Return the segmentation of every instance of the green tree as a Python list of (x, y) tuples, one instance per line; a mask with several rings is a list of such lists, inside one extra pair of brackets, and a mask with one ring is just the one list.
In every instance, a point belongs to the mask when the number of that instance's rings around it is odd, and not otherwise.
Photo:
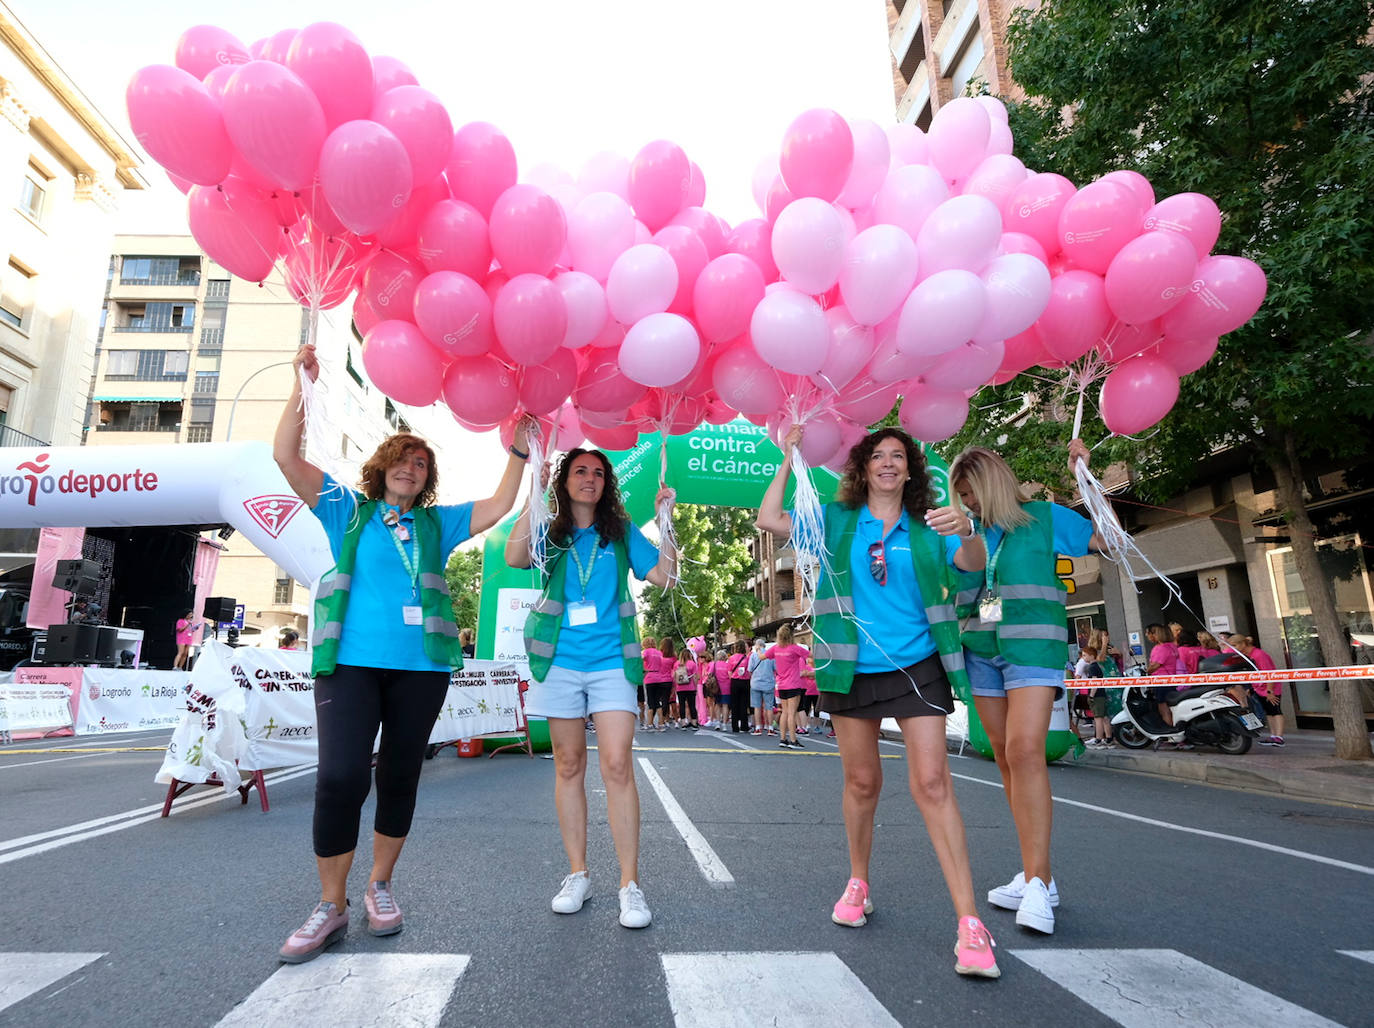
[[(1162, 498), (1187, 485), (1202, 459), (1220, 445), (1239, 447), (1272, 470), (1326, 663), (1340, 665), (1350, 658), (1330, 586), (1317, 561), (1314, 529), (1302, 492), (1308, 462), (1352, 462), (1368, 453), (1369, 419), (1374, 406), (1374, 357), (1369, 343), (1374, 317), (1374, 220), (1368, 212), (1374, 189), (1374, 49), (1369, 42), (1374, 6), (1369, 0), (1329, 0), (1321, 4), (1276, 0), (1046, 0), (1037, 10), (1018, 10), (1007, 33), (1010, 71), (1031, 99), (1012, 106), (1012, 127), (1018, 153), (1029, 167), (1061, 173), (1081, 184), (1115, 168), (1132, 168), (1149, 177), (1158, 197), (1191, 190), (1212, 196), (1226, 218), (1215, 252), (1241, 254), (1261, 264), (1270, 281), (1266, 302), (1249, 324), (1223, 338), (1215, 359), (1184, 380), (1180, 400), (1147, 442), (1113, 441), (1094, 463), (1129, 460), (1142, 493)], [(1024, 477), (1063, 487), (1068, 421), (1025, 416), (1065, 403), (1059, 387), (1022, 376), (1006, 386), (984, 391), (961, 439), (995, 440)], [(1372, 756), (1355, 682), (1331, 683), (1337, 756), (1365, 760)], [(1091, 418), (1083, 434), (1101, 436), (1106, 428)]]
[(645, 634), (659, 638), (666, 635), (680, 640), (694, 636), (715, 636), (717, 643), (728, 630), (748, 636), (761, 603), (745, 585), (757, 572), (757, 563), (747, 544), (754, 535), (753, 512), (744, 509), (684, 504), (676, 506), (675, 528), (679, 547), (681, 584), (672, 591), (650, 586), (645, 589)]
[(472, 628), (475, 634), (478, 623), (482, 577), (482, 550), (476, 547), (452, 551), (445, 569), (445, 579), (449, 590), (455, 618), (460, 628)]

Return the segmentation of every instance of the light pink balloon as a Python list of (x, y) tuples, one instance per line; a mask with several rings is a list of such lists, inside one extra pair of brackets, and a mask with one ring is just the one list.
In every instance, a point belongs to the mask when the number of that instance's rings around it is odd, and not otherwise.
[(925, 165), (929, 163), (930, 154), (929, 141), (925, 133), (915, 124), (907, 122), (899, 122), (888, 126), (886, 132), (890, 143), (891, 160), (895, 166), (916, 165)]
[(929, 443), (939, 442), (952, 436), (961, 429), (968, 416), (968, 401), (962, 394), (941, 392), (922, 385), (917, 385), (906, 392), (899, 413), (899, 422), (904, 430), (918, 440)]
[(720, 256), (725, 252), (726, 231), (721, 220), (703, 207), (686, 207), (677, 213), (669, 223), (669, 227), (680, 226), (692, 229), (700, 239), (706, 249), (708, 262)]
[(390, 131), (402, 142), (410, 161), (415, 182), (429, 182), (445, 169), (453, 146), (453, 129), (450, 117), (438, 97), (416, 85), (403, 85), (376, 96), (370, 113), (371, 119)]
[(374, 88), (372, 61), (359, 39), (341, 25), (329, 22), (318, 22), (302, 28), (293, 41), (286, 57), (286, 66), (311, 88), (321, 105), (329, 129), (349, 121), (368, 118), (372, 107)]
[(968, 342), (941, 356), (934, 365), (922, 372), (920, 376), (927, 385), (936, 390), (947, 392), (958, 392), (979, 387), (987, 383), (999, 369), (1005, 354), (1005, 346), (1000, 338), (984, 343)]
[(835, 454), (823, 465), (838, 475), (843, 475), (851, 452), (856, 445), (867, 436), (867, 429), (862, 425), (857, 424), (846, 418), (840, 418), (841, 443)]
[(625, 327), (609, 315), (609, 308), (606, 321), (602, 330), (591, 342), (589, 346), (595, 349), (618, 349), (622, 342), (625, 334)]
[(515, 362), (526, 365), (537, 364), (547, 359), (560, 348), (567, 329), (567, 311), (560, 290), (543, 275), (521, 274), (512, 277), (501, 289), (493, 302), (493, 323), (496, 335), (503, 349)]
[(779, 156), (776, 152), (766, 154), (755, 163), (751, 176), (751, 193), (761, 213), (766, 213), (768, 192), (776, 181), (780, 181)]
[(1098, 181), (1110, 181), (1128, 187), (1136, 197), (1141, 210), (1148, 210), (1155, 205), (1156, 200), (1153, 188), (1146, 177), (1138, 172), (1126, 169), (1121, 169), (1101, 175)]
[(202, 79), (216, 67), (243, 64), (252, 59), (247, 49), (239, 39), (224, 29), (209, 25), (195, 25), (183, 32), (176, 45), (175, 65), (198, 79)]
[(414, 185), (408, 200), (398, 213), (371, 236), (376, 245), (395, 250), (416, 252), (419, 227), (424, 218), (436, 204), (450, 198), (446, 181), (442, 175), (437, 175), (428, 182)]
[(857, 209), (868, 205), (887, 176), (891, 160), (891, 145), (884, 130), (873, 121), (862, 118), (851, 118), (848, 122), (853, 141), (853, 159), (850, 171), (836, 202), (846, 208)]
[(372, 58), (374, 100), (392, 89), (404, 86), (418, 86), (418, 79), (405, 63), (394, 57), (378, 55)]
[(599, 283), (589, 275), (581, 272), (569, 271), (556, 275), (553, 281), (563, 298), (567, 314), (567, 327), (561, 346), (572, 351), (588, 344), (601, 334), (610, 316), (604, 291)]
[(438, 349), (452, 356), (478, 356), (489, 351), (493, 339), (492, 304), (484, 290), (468, 276), (452, 271), (440, 271), (428, 275), (417, 284), (413, 301), (413, 315), (415, 323), (430, 342)]
[(631, 161), (628, 183), (628, 198), (637, 216), (652, 232), (666, 225), (675, 214), (689, 204), (689, 190), (691, 175), (691, 164), (682, 148), (669, 141), (657, 140), (645, 145)]
[(1011, 196), (1027, 179), (1025, 165), (1017, 158), (1008, 154), (992, 154), (982, 161), (963, 184), (961, 193), (985, 196), (990, 201), (1003, 213)]
[(1187, 293), (1198, 261), (1193, 245), (1181, 234), (1159, 230), (1145, 232), (1122, 247), (1113, 259), (1105, 275), (1106, 301), (1118, 319), (1128, 324), (1138, 324), (1158, 318), (1182, 300)]
[(811, 375), (820, 370), (826, 359), (829, 343), (829, 328), (822, 308), (810, 297), (796, 292), (781, 290), (764, 297), (755, 308), (750, 323), (750, 333), (756, 352), (771, 366), (782, 371), (800, 375)]
[(916, 238), (921, 276), (926, 277), (943, 270), (958, 269), (977, 272), (996, 254), (1002, 232), (1001, 216), (993, 203), (980, 195), (954, 196), (940, 204), (928, 217)]
[(830, 338), (826, 359), (818, 373), (813, 378), (827, 387), (837, 391), (842, 390), (872, 358), (876, 342), (875, 332), (873, 328), (857, 323), (846, 306), (842, 305), (826, 309), (825, 316), (830, 334)]
[(333, 130), (325, 141), (319, 157), (319, 178), (326, 200), (343, 225), (360, 235), (367, 235), (387, 225), (400, 211), (409, 197), (413, 183), (410, 161), (400, 140), (388, 130), (371, 120), (346, 121)]
[(1192, 192), (1186, 192), (1172, 195), (1158, 202), (1146, 214), (1143, 225), (1145, 230), (1160, 230), (1178, 233), (1186, 238), (1193, 247), (1199, 260), (1208, 256), (1219, 235), (1221, 224), (1221, 214), (1215, 202), (1203, 194)]
[(708, 263), (697, 278), (693, 291), (693, 310), (703, 338), (709, 342), (723, 342), (734, 338), (747, 331), (754, 308), (764, 297), (765, 284), (762, 273), (752, 261), (742, 255), (731, 253), (720, 256)]
[(865, 376), (860, 376), (850, 383), (832, 407), (836, 413), (862, 425), (871, 425), (883, 418), (893, 409), (899, 394), (899, 388), (896, 383), (880, 384)]
[(153, 65), (139, 70), (132, 78), (126, 91), (126, 103), (135, 136), (148, 153), (171, 174), (193, 183), (210, 186), (217, 184), (229, 174), (234, 155), (219, 103), (196, 77), (183, 69), (165, 65)]
[(807, 419), (803, 436), (799, 447), (803, 459), (810, 467), (818, 467), (833, 459), (842, 444), (843, 436), (839, 418), (831, 413), (822, 412)]
[(427, 341), (416, 326), (408, 321), (388, 320), (377, 323), (363, 340), (362, 357), (365, 370), (372, 383), (385, 394), (398, 402), (418, 407), (428, 406), (438, 399), (443, 376), (444, 362), (440, 355)]
[(286, 251), (283, 263), (287, 288), (294, 299), (304, 307), (330, 310), (342, 304), (353, 294), (362, 268), (369, 258), (364, 245), (353, 232), (327, 236), (309, 229), (302, 220), (286, 232)]
[(1045, 311), (1051, 292), (1051, 277), (1046, 265), (1027, 254), (1008, 254), (993, 258), (980, 275), (985, 287), (987, 302), (984, 318), (972, 338), (977, 342), (987, 343), (1004, 340), (1030, 328)]
[(746, 414), (765, 414), (775, 410), (785, 401), (785, 395), (777, 374), (757, 353), (751, 344), (746, 341), (727, 347), (712, 368), (712, 386), (721, 399), (734, 409)]
[(263, 40), (261, 52), (252, 54), (255, 59), (270, 61), (284, 66), (291, 46), (299, 30), (292, 28), (280, 30)]
[(384, 250), (372, 260), (363, 275), (361, 290), (373, 310), (384, 319), (410, 320), (413, 316), (414, 296), (419, 283), (425, 276), (424, 268), (413, 260)]
[(225, 127), (240, 155), (262, 175), (275, 185), (294, 190), (304, 189), (314, 180), (326, 134), (325, 118), (319, 102), (306, 83), (285, 67), (269, 61), (252, 61), (237, 68), (226, 84), (222, 104)]
[(418, 255), (427, 271), (456, 271), (478, 282), (484, 280), (490, 267), (491, 255), (487, 222), (473, 206), (458, 200), (444, 199), (434, 204), (419, 222), (416, 235)]
[(562, 209), (554, 199), (538, 187), (526, 184), (516, 184), (505, 191), (494, 201), (489, 220), (489, 230), (493, 254), (507, 273), (513, 276), (523, 274), (547, 275), (553, 268), (567, 238), (567, 227)]
[(1048, 267), (1048, 258), (1043, 247), (1031, 236), (1018, 232), (1003, 232), (998, 249), (999, 255), (1022, 253), (1030, 255)]
[(679, 315), (665, 312), (646, 315), (635, 323), (627, 332), (618, 357), (621, 370), (629, 379), (651, 387), (664, 387), (674, 385), (692, 372), (701, 354), (700, 340), (691, 322)]
[(835, 285), (845, 262), (845, 222), (832, 204), (816, 197), (804, 197), (790, 203), (778, 216), (772, 230), (771, 241), (772, 256), (783, 278), (808, 294), (822, 294)]
[(268, 276), (283, 244), (283, 232), (266, 206), (246, 210), (242, 214), (229, 208), (224, 190), (214, 186), (194, 185), (188, 195), (188, 221), (192, 235), (210, 257), (232, 273), (249, 281), (260, 282)]
[[(597, 351), (579, 373), (578, 384), (573, 393), (573, 403), (583, 412), (622, 412), (645, 395), (646, 387), (626, 377), (620, 369), (617, 352), (613, 350)], [(594, 423), (590, 414), (584, 413), (583, 419), (585, 426)], [(615, 420), (624, 420), (620, 415)]]
[(1104, 380), (1100, 396), (1100, 411), (1108, 430), (1119, 435), (1135, 435), (1155, 425), (1168, 413), (1177, 399), (1179, 391), (1179, 376), (1168, 363), (1156, 357), (1142, 355), (1127, 360), (1111, 371)]
[(1120, 182), (1099, 180), (1086, 186), (1069, 199), (1061, 213), (1059, 223), (1059, 244), (1064, 254), (1081, 268), (1103, 274), (1116, 254), (1124, 245), (1139, 234), (1145, 211), (1136, 193)]
[(995, 125), (1000, 124), (1004, 126), (1010, 121), (1006, 105), (998, 98), (987, 94), (983, 94), (973, 97), (974, 101), (980, 105), (989, 116), (991, 124)]
[(918, 376), (940, 361), (939, 355), (916, 352), (905, 352), (899, 348), (895, 331), (876, 334), (874, 350), (865, 370), (866, 377), (882, 385), (895, 384)]
[(768, 191), (765, 206), (765, 217), (771, 226), (783, 210), (796, 199), (779, 175)]
[(838, 284), (845, 304), (856, 323), (868, 326), (876, 325), (898, 310), (916, 283), (918, 268), (917, 245), (907, 233), (894, 225), (880, 223), (856, 235), (845, 249), (843, 265)]
[(850, 127), (837, 112), (822, 108), (812, 108), (797, 116), (785, 131), (779, 158), (779, 170), (785, 184), (795, 198), (813, 197), (827, 203), (836, 200), (848, 180), (854, 157), (854, 143)]
[(359, 290), (355, 295), (352, 309), (352, 317), (353, 325), (359, 335), (364, 336), (377, 324), (383, 319), (372, 309), (367, 297)]
[(947, 181), (966, 179), (985, 157), (991, 126), (988, 112), (971, 97), (958, 97), (940, 106), (933, 118), (928, 135), (931, 162)]
[(456, 131), (446, 170), (446, 174), (453, 197), (469, 204), (485, 218), (489, 217), (493, 205), (498, 196), (516, 183), (518, 171), (515, 152), (509, 140), (493, 125), (483, 122), (471, 122)]
[(990, 380), (994, 384), (1001, 384), (997, 378), (1002, 375), (1002, 381), (1007, 381), (1040, 362), (1045, 356), (1044, 348), (1035, 332), (1030, 330), (1011, 337), (1004, 341), (1004, 354), (999, 369), (999, 375)]
[(1243, 325), (1257, 312), (1267, 292), (1267, 281), (1263, 270), (1252, 261), (1238, 256), (1214, 255), (1198, 262), (1193, 281), (1185, 298), (1162, 317), (1163, 332), (1170, 336), (1200, 338), (1223, 335)]
[(573, 268), (588, 274), (600, 282), (605, 282), (616, 259), (634, 244), (635, 234), (634, 212), (623, 198), (611, 192), (594, 192), (583, 198), (568, 215), (568, 242)]
[(678, 272), (676, 264), (666, 250), (650, 242), (630, 247), (616, 259), (611, 268), (606, 284), (606, 295), (611, 315), (622, 324), (631, 325), (650, 314), (665, 312), (676, 294), (678, 285)]
[(706, 246), (692, 229), (678, 225), (667, 225), (653, 236), (652, 243), (661, 247), (672, 257), (678, 271), (678, 284), (674, 296), (667, 309), (672, 313), (691, 314), (695, 286), (698, 278), (708, 263)]
[(442, 376), (442, 393), (447, 406), (457, 418), (478, 426), (494, 426), (511, 413), (518, 403), (518, 387), (514, 373), (492, 355), (455, 359)]
[(530, 414), (543, 415), (556, 411), (570, 395), (577, 382), (577, 363), (571, 352), (566, 349), (559, 349), (541, 363), (522, 368), (518, 375), (518, 393), (520, 405)]
[(1218, 338), (1197, 339), (1179, 338), (1164, 336), (1151, 352), (1170, 365), (1180, 376), (1194, 372), (1207, 363), (1215, 353), (1219, 342)]
[(706, 195), (706, 183), (704, 174), (696, 162), (689, 162), (690, 174), (685, 200), (685, 207), (699, 207), (704, 203)]
[(1061, 251), (1058, 230), (1060, 216), (1066, 204), (1076, 191), (1073, 183), (1063, 176), (1051, 173), (1040, 173), (1030, 177), (1012, 192), (1003, 211), (1006, 230), (1022, 233), (1035, 239), (1043, 248), (1049, 258)]
[(991, 125), (988, 144), (985, 151), (987, 156), (1000, 155), (1010, 155), (1014, 148), (1014, 140), (1009, 126), (994, 120)]
[(952, 269), (938, 272), (922, 281), (911, 293), (903, 305), (898, 322), (896, 338), (898, 348), (905, 354), (932, 356), (942, 354), (969, 340), (982, 322), (987, 302), (985, 287), (977, 275), (963, 269)]
[(771, 252), (771, 225), (765, 219), (749, 219), (736, 226), (726, 239), (726, 250), (747, 257), (759, 268), (763, 275), (766, 284), (778, 280), (779, 273)]
[(630, 159), (611, 151), (601, 151), (588, 158), (581, 167), (576, 181), (585, 196), (599, 192), (609, 192), (623, 199), (628, 198), (628, 185), (630, 166)]
[(932, 212), (949, 198), (949, 188), (936, 170), (924, 164), (912, 164), (892, 170), (874, 197), (871, 215), (874, 224), (892, 224), (902, 229), (915, 240)]
[(1089, 352), (1102, 336), (1113, 317), (1106, 302), (1105, 285), (1101, 276), (1082, 270), (1069, 270), (1053, 277), (1047, 307), (1035, 324), (1034, 329), (1047, 353), (1058, 360), (1073, 361)]

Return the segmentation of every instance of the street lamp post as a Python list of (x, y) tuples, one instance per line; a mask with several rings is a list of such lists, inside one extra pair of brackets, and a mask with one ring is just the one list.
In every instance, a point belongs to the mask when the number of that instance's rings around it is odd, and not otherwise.
[(240, 386), (233, 399), (226, 429), (225, 440), (226, 442), (231, 440), (237, 405), (246, 386), (258, 375), (267, 370), (277, 367), (291, 365), (295, 361), (289, 360), (287, 361), (277, 362), (261, 367), (248, 376)]

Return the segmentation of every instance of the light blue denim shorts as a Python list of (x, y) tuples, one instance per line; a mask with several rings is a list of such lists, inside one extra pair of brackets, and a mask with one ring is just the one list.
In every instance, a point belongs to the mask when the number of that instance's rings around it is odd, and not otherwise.
[(963, 653), (973, 695), (994, 698), (1004, 698), (1008, 690), (1030, 686), (1049, 686), (1062, 690), (1066, 674), (1061, 670), (1011, 664), (999, 655), (988, 659), (967, 650)]
[(762, 690), (750, 688), (750, 707), (759, 708), (772, 711), (775, 707), (775, 690), (772, 686)]
[(602, 711), (624, 711), (637, 715), (638, 706), (635, 686), (627, 679), (622, 668), (594, 671), (578, 671), (554, 665), (550, 668), (544, 682), (532, 682), (526, 697), (526, 712), (549, 718), (583, 718)]

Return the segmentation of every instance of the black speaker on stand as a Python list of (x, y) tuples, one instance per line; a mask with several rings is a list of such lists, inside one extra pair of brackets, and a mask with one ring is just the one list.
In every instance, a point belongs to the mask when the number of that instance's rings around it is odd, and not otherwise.
[(206, 620), (217, 624), (233, 622), (235, 619), (237, 602), (235, 598), (229, 597), (210, 597), (205, 600), (203, 614)]

